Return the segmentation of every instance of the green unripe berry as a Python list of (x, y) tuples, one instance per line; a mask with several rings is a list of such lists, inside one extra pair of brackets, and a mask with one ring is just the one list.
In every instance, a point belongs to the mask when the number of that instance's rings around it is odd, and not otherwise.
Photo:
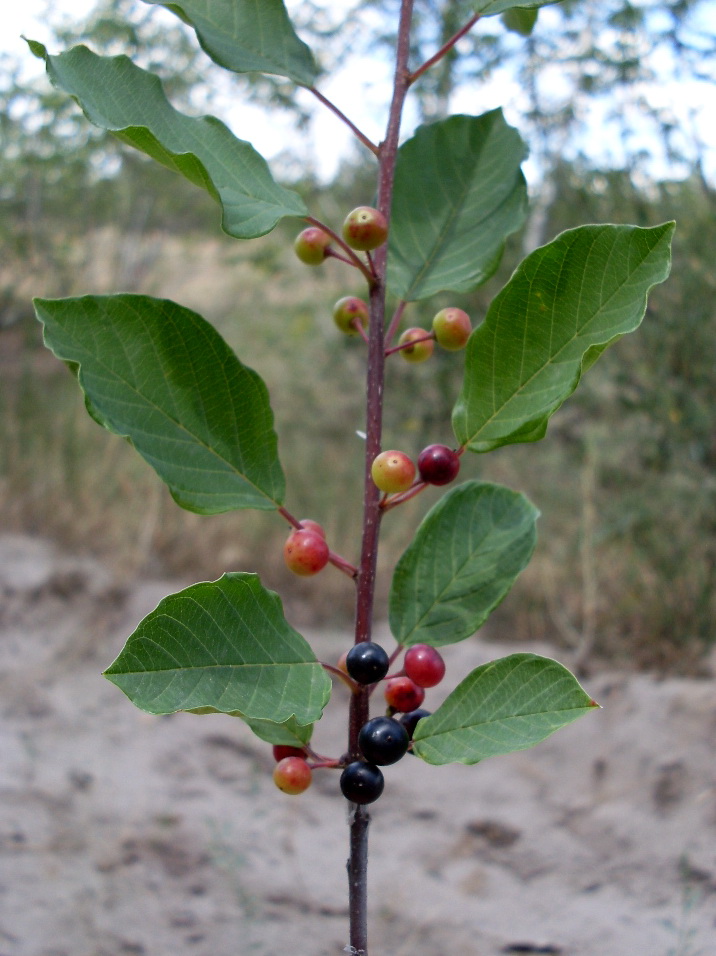
[(366, 329), (369, 322), (369, 307), (362, 299), (352, 296), (342, 298), (335, 303), (333, 310), (333, 319), (339, 330), (350, 335), (358, 334), (358, 325)]
[(400, 493), (409, 489), (413, 483), (416, 473), (416, 467), (412, 460), (403, 452), (395, 450), (381, 452), (374, 460), (371, 467), (371, 474), (374, 482), (379, 489), (388, 494)]
[(455, 351), (462, 349), (466, 345), (472, 330), (470, 318), (467, 313), (458, 308), (445, 308), (438, 312), (433, 319), (432, 328), (438, 344), (446, 350)]
[(317, 227), (310, 227), (303, 230), (296, 238), (294, 242), (294, 250), (298, 258), (305, 264), (313, 266), (319, 265), (325, 260), (328, 248), (332, 240), (330, 235)]
[(366, 206), (360, 206), (349, 213), (344, 222), (342, 232), (343, 237), (348, 246), (355, 250), (362, 251), (370, 251), (376, 249), (386, 241), (388, 233), (388, 226), (386, 218), (379, 210)]
[[(434, 341), (424, 329), (418, 328), (410, 328), (403, 332), (398, 341), (398, 346), (405, 346), (404, 348), (400, 348), (399, 353), (404, 360), (413, 363), (417, 363), (425, 361), (433, 354), (434, 348)], [(415, 344), (406, 344), (415, 342)]]

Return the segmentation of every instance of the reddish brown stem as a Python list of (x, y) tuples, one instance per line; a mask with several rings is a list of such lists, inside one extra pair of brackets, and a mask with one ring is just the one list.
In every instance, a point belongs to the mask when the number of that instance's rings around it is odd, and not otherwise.
[[(319, 228), (324, 232), (331, 236), (334, 241), (341, 247), (348, 257), (348, 262), (353, 265), (361, 271), (371, 287), (375, 281), (374, 277), (370, 270), (364, 261), (359, 258), (356, 254), (336, 232), (324, 223), (317, 219), (311, 216), (306, 216), (306, 221)], [(336, 258), (341, 258), (337, 255)]]
[[(379, 532), (381, 515), (379, 490), (371, 478), (371, 464), (381, 449), (384, 375), (385, 280), (387, 256), (387, 243), (376, 250), (370, 261), (376, 277), (370, 286), (370, 319), (366, 390), (366, 446), (364, 480), (363, 532), (356, 601), (355, 643), (371, 640)], [(402, 111), (410, 80), (408, 66), (413, 0), (402, 0), (398, 33), (393, 93), (385, 139), (379, 149), (378, 208), (389, 222)], [(350, 856), (348, 860), (350, 943), (353, 956), (368, 956), (367, 915), (367, 871), (369, 814), (360, 804), (354, 810), (350, 830)], [(353, 759), (358, 755), (358, 734), (369, 715), (369, 688), (361, 688), (352, 698), (350, 703), (348, 752)]]
[(395, 311), (385, 336), (386, 345), (390, 343), (395, 335), (402, 319), (403, 314), (408, 303), (401, 299)]
[(423, 491), (427, 487), (427, 483), (422, 481), (418, 481), (409, 489), (402, 493), (390, 496), (382, 505), (382, 509), (385, 511), (389, 510), (413, 498)]
[(358, 140), (370, 150), (373, 154), (377, 156), (379, 152), (379, 148), (332, 102), (314, 87), (308, 87), (309, 91), (324, 105), (330, 110), (351, 130)]
[(395, 346), (385, 351), (385, 355), (387, 356), (411, 347), (417, 344), (425, 341), (434, 340), (435, 338), (434, 334), (426, 332), (426, 333), (423, 337), (412, 339), (408, 342), (406, 342), (401, 345)]
[(481, 17), (480, 13), (473, 15), (461, 29), (455, 34), (430, 58), (420, 67), (410, 75), (409, 80), (411, 85), (430, 68), (449, 52), (449, 51), (475, 24)]

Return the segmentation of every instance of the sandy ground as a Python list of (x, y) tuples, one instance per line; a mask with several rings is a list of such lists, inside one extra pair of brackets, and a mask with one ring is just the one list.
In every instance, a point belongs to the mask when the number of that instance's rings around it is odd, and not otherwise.
[[(270, 750), (230, 717), (181, 715), (153, 719), (140, 713), (98, 672), (110, 663), (137, 622), (181, 582), (143, 582), (128, 591), (117, 590), (105, 569), (59, 555), (43, 541), (4, 535), (0, 547), (0, 956), (335, 956), (346, 945), (346, 812), (333, 771), (317, 774), (313, 788), (301, 797), (285, 797), (272, 786)], [(370, 878), (371, 956), (491, 956), (508, 952), (596, 956), (715, 956), (716, 945), (716, 680), (669, 679), (601, 673), (585, 685), (604, 706), (530, 751), (467, 767), (432, 768), (410, 757), (386, 769), (386, 792), (372, 811)], [(448, 649), (445, 692), (475, 665), (518, 648), (474, 639)], [(343, 751), (345, 693), (340, 686), (314, 740), (323, 753)], [(306, 633), (320, 656), (335, 660), (349, 639), (347, 634)]]

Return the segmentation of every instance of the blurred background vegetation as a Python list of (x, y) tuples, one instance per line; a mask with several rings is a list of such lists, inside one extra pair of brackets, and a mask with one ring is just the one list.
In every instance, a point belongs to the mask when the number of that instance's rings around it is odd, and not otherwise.
[[(560, 5), (558, 18), (526, 39), (504, 29), (498, 18), (466, 47), (460, 66), (450, 56), (420, 89), (419, 113), (426, 121), (446, 114), (480, 75), (510, 68), (523, 95), (514, 106), (540, 169), (525, 233), (512, 238), (496, 276), (469, 297), (441, 297), (409, 308), (407, 323), (428, 325), (436, 309), (451, 303), (467, 308), (477, 324), (523, 254), (572, 225), (607, 221), (651, 225), (677, 219), (672, 278), (653, 292), (642, 328), (607, 352), (552, 421), (544, 441), (464, 459), (462, 476), (495, 480), (527, 493), (542, 511), (538, 552), (516, 587), (493, 617), (496, 631), (514, 640), (548, 639), (571, 647), (583, 663), (596, 659), (694, 673), (715, 639), (716, 567), (716, 271), (716, 191), (704, 171), (704, 150), (697, 129), (647, 105), (642, 92), (651, 70), (643, 49), (661, 43), (687, 75), (705, 75), (714, 37), (694, 29), (698, 0), (643, 4), (586, 2)], [(363, 417), (363, 344), (339, 336), (330, 318), (337, 297), (362, 290), (336, 261), (308, 270), (293, 257), (291, 243), (301, 224), (285, 222), (269, 236), (243, 244), (220, 234), (218, 210), (206, 195), (90, 127), (73, 103), (42, 79), (23, 81), (18, 65), (7, 56), (0, 60), (0, 517), (1, 529), (51, 537), (67, 550), (95, 554), (128, 583), (140, 573), (210, 580), (226, 570), (253, 570), (284, 596), (292, 622), (351, 626), (353, 587), (331, 569), (310, 582), (292, 578), (278, 558), (287, 528), (265, 512), (202, 517), (179, 510), (154, 474), (127, 444), (104, 432), (86, 414), (74, 380), (43, 346), (30, 297), (124, 291), (171, 297), (213, 321), (243, 360), (263, 375), (272, 397), (292, 513), (324, 523), (333, 548), (356, 561), (359, 548)], [(153, 9), (129, 0), (105, 0), (84, 23), (57, 25), (57, 49), (81, 38), (100, 52), (127, 52), (162, 76), (175, 103), (183, 109), (211, 109), (213, 72), (181, 26), (155, 25)], [(450, 412), (460, 384), (462, 356), (438, 352), (426, 365), (389, 362), (385, 444), (416, 454), (429, 442), (451, 443)], [(357, 154), (345, 158), (333, 182), (319, 182), (310, 162), (280, 157), (273, 167), (305, 195), (314, 214), (334, 225), (373, 194), (372, 165)], [(308, 42), (327, 39), (337, 61), (349, 44), (390, 41), (381, 28), (396, 0), (362, 0), (340, 25), (307, 2), (298, 17)], [(388, 516), (384, 524), (378, 613), (384, 615), (391, 568), (438, 491), (430, 491)], [(309, 121), (305, 108), (280, 81), (249, 77), (222, 80), (222, 90), (294, 116), (297, 137)], [(420, 1), (416, 61), (455, 31), (469, 5), (462, 0)], [(600, 165), (584, 146), (589, 104), (611, 102), (623, 160), (621, 167)], [(540, 86), (540, 77), (557, 56), (562, 65), (560, 96)], [(633, 116), (652, 124), (634, 136)]]

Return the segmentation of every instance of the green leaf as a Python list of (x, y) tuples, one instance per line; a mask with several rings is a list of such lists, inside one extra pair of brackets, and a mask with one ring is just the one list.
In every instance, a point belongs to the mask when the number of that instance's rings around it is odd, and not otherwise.
[(311, 87), (318, 74), (318, 69), (310, 49), (296, 34), (282, 0), (180, 0), (174, 3), (161, 0), (143, 0), (147, 3), (164, 6), (194, 28), (203, 49), (218, 64), (236, 73), (259, 72), (284, 76), (303, 86)]
[(504, 26), (510, 31), (525, 37), (531, 35), (538, 19), (538, 9), (535, 7), (524, 7), (518, 6), (510, 9), (504, 12), (501, 17)]
[(45, 342), (57, 357), (73, 365), (90, 414), (107, 429), (129, 439), (139, 453), (154, 468), (181, 507), (203, 514), (215, 514), (238, 508), (276, 509), (282, 501), (285, 489), (267, 389), (259, 376), (241, 363), (215, 329), (199, 315), (172, 302), (143, 296), (125, 294), (35, 301), (36, 314), (45, 327)]
[(53, 84), (73, 96), (93, 124), (108, 131), (209, 192), (222, 206), (222, 229), (236, 238), (250, 238), (267, 234), (283, 217), (304, 217), (308, 211), (297, 192), (286, 189), (275, 182), (263, 157), (248, 143), (236, 138), (224, 123), (211, 116), (196, 118), (180, 113), (168, 101), (158, 77), (136, 66), (125, 56), (99, 57), (82, 45), (58, 56), (44, 55), (48, 72)]
[(424, 299), (440, 291), (467, 292), (488, 278), (497, 268), (506, 237), (521, 226), (526, 216), (527, 201), (526, 184), (519, 165), (526, 156), (526, 148), (517, 131), (508, 126), (499, 109), (477, 116), (456, 116), (422, 127), (400, 147), (396, 169), (389, 244), (388, 285), (394, 295), (407, 301)]
[(313, 724), (304, 726), (297, 723), (293, 717), (282, 723), (266, 720), (258, 720), (243, 718), (252, 731), (262, 740), (272, 745), (280, 745), (302, 747), (310, 741), (313, 729)]
[(391, 629), (398, 643), (408, 645), (419, 643), (440, 646), (461, 641), (473, 634), (507, 593), (531, 557), (536, 541), (536, 522), (539, 512), (524, 496), (498, 485), (471, 480), (451, 490), (427, 514), (417, 531), (414, 539), (396, 566), (390, 595), (389, 616)]
[(515, 8), (520, 9), (532, 9), (560, 2), (560, 0), (474, 0), (472, 5), (474, 12), (479, 13), (484, 17), (493, 16)]
[(414, 737), (414, 752), (428, 763), (437, 765), (453, 762), (474, 764), (488, 757), (528, 749), (598, 706), (581, 687), (574, 676), (562, 665), (553, 660), (528, 653), (519, 653), (488, 663), (472, 671), (430, 717), (423, 718), (417, 725)]
[(279, 723), (292, 720), (303, 727), (319, 719), (330, 696), (331, 681), (305, 639), (286, 622), (279, 596), (263, 587), (256, 574), (226, 573), (218, 581), (199, 583), (166, 598), (139, 625), (114, 663), (103, 674), (120, 688), (137, 707), (154, 715), (201, 709)]
[(453, 426), (458, 442), (475, 452), (485, 452), (506, 444), (539, 440), (545, 434), (549, 418), (576, 388), (582, 375), (608, 346), (639, 326), (644, 314), (649, 290), (668, 276), (670, 265), (670, 243), (674, 225), (668, 223), (649, 229), (630, 226), (590, 225), (567, 231), (528, 256), (490, 306), (485, 322), (473, 332), (466, 348), (464, 384), (453, 411)]

